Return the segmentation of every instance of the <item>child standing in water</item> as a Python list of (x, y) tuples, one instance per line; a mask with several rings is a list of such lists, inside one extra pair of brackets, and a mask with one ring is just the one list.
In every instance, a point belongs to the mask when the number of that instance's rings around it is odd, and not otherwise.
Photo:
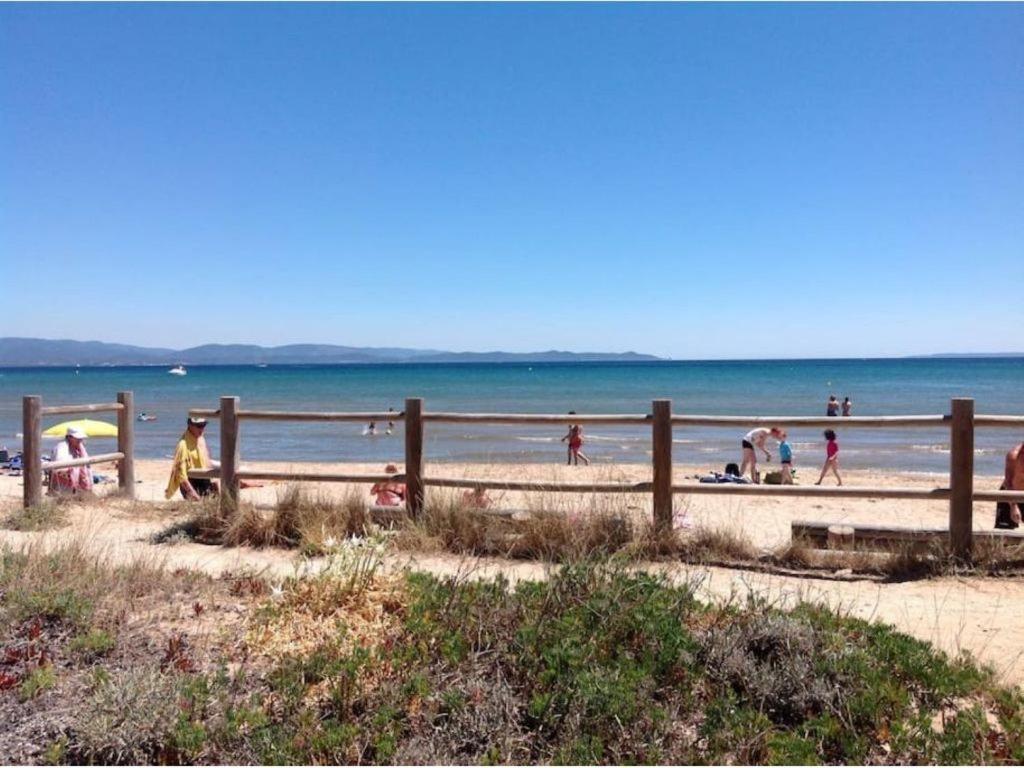
[[(568, 449), (567, 453), (568, 461), (568, 465), (577, 465), (581, 457), (588, 467), (591, 461), (582, 453), (583, 436), (582, 427), (577, 424), (570, 424), (568, 433), (561, 439), (562, 443), (568, 440)], [(570, 411), (569, 415), (575, 415), (575, 411)]]
[(779, 453), (781, 464), (781, 484), (793, 484), (792, 467), (792, 449), (788, 441), (787, 434), (783, 429), (779, 435)]
[(839, 486), (842, 486), (842, 481), (838, 469), (839, 448), (836, 433), (830, 429), (824, 430), (824, 436), (826, 440), (826, 459), (821, 471), (819, 479), (815, 484), (820, 486), (826, 474), (830, 469), (835, 476)]

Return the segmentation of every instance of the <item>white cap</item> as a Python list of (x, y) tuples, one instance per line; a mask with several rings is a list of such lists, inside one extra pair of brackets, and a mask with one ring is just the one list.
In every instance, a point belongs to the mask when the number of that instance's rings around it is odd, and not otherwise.
[(83, 431), (77, 428), (71, 427), (66, 431), (66, 437), (70, 437), (75, 438), (80, 440), (87, 438), (87, 434)]

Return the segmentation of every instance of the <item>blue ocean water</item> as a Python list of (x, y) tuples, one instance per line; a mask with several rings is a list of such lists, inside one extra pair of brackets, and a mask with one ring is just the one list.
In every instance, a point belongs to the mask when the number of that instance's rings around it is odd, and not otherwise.
[[(675, 413), (738, 415), (823, 415), (828, 394), (852, 397), (855, 415), (946, 414), (952, 396), (972, 396), (978, 413), (1024, 414), (1024, 358), (925, 359), (506, 364), (416, 364), (305, 366), (193, 366), (185, 377), (168, 376), (165, 367), (37, 368), (0, 368), (0, 444), (20, 448), (22, 395), (41, 394), (45, 404), (113, 401), (117, 390), (134, 390), (137, 410), (158, 416), (158, 421), (136, 424), (137, 451), (141, 457), (166, 457), (172, 452), (189, 407), (217, 407), (220, 395), (239, 395), (244, 409), (366, 411), (402, 409), (405, 396), (424, 397), (426, 410), (478, 412), (599, 413), (648, 413), (652, 398), (671, 397)], [(363, 425), (242, 422), (242, 455), (249, 460), (401, 461), (403, 450), (401, 423), (392, 435), (363, 436)], [(565, 459), (560, 430), (541, 427), (428, 424), (425, 450), (429, 461), (558, 462)], [(948, 431), (944, 429), (844, 429), (838, 421), (843, 466), (943, 472), (948, 469)], [(743, 429), (675, 427), (674, 461), (716, 468), (738, 457)], [(584, 451), (599, 463), (649, 461), (650, 430), (643, 427), (588, 427)], [(1007, 447), (1024, 436), (1004, 429), (985, 429), (976, 434), (976, 471), (999, 474)], [(824, 446), (819, 429), (789, 430), (798, 466), (820, 466)], [(215, 422), (208, 431), (212, 450), (217, 451), (218, 436)]]

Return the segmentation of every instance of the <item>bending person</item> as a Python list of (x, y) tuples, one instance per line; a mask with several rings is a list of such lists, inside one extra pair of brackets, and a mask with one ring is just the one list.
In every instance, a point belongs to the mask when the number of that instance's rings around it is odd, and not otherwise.
[(165, 499), (171, 499), (178, 490), (184, 499), (195, 501), (202, 497), (219, 493), (217, 483), (209, 479), (191, 479), (188, 475), (190, 470), (211, 469), (212, 463), (204, 434), (207, 423), (206, 418), (188, 417), (186, 429), (177, 443), (169, 480), (165, 493)]
[(742, 441), (742, 460), (739, 475), (743, 476), (749, 466), (753, 483), (759, 483), (760, 479), (757, 469), (757, 449), (764, 453), (766, 461), (771, 462), (771, 455), (764, 445), (769, 437), (779, 440), (782, 435), (781, 429), (777, 427), (769, 428), (755, 428), (746, 433)]

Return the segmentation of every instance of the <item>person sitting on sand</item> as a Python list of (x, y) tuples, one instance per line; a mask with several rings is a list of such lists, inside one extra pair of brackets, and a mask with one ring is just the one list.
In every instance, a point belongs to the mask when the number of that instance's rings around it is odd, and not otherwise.
[(198, 500), (202, 497), (219, 493), (217, 483), (209, 479), (189, 479), (188, 472), (194, 469), (198, 470), (211, 469), (212, 463), (204, 434), (207, 421), (204, 417), (188, 417), (186, 429), (177, 444), (167, 487), (165, 491), (165, 499), (171, 499), (178, 490), (184, 499), (194, 501)]
[(793, 484), (792, 465), (792, 449), (787, 439), (787, 434), (785, 430), (781, 430), (779, 437), (779, 454), (781, 465), (781, 484)]
[(826, 459), (823, 465), (819, 479), (815, 484), (820, 486), (829, 469), (835, 476), (840, 487), (843, 484), (838, 470), (839, 450), (836, 433), (830, 429), (824, 430), (824, 436), (826, 440)]
[[(1006, 455), (1004, 479), (999, 490), (1024, 491), (1024, 442), (1010, 450)], [(998, 502), (997, 507), (995, 528), (1000, 529), (1015, 529), (1020, 525), (1024, 511), (1024, 503)]]
[(852, 403), (848, 395), (844, 400), (842, 404), (842, 417), (848, 417), (852, 416)]
[[(375, 496), (375, 505), (380, 506), (399, 506), (404, 502), (406, 495), (406, 488), (405, 484), (389, 480), (385, 482), (379, 482), (373, 485), (370, 491), (371, 495)], [(394, 464), (388, 464), (385, 468), (385, 473), (391, 475), (399, 474), (397, 468)]]
[(826, 406), (826, 413), (827, 417), (839, 417), (840, 405), (835, 395), (831, 394)]
[[(567, 465), (577, 465), (581, 457), (588, 467), (590, 463), (589, 458), (584, 455), (581, 450), (583, 443), (583, 431), (581, 425), (577, 424), (570, 424), (568, 433), (561, 439), (562, 443), (568, 440), (568, 449), (567, 453), (568, 459)], [(575, 411), (570, 411), (569, 415), (575, 415)]]
[[(93, 483), (91, 467), (87, 465), (51, 471), (50, 482), (50, 493), (74, 493), (90, 492), (93, 487)], [(84, 442), (87, 436), (85, 432), (75, 428), (68, 428), (64, 440), (57, 445), (53, 452), (53, 461), (58, 462), (89, 457)]]
[(462, 501), (464, 506), (470, 509), (486, 509), (490, 507), (492, 502), (488, 496), (484, 488), (466, 489), (462, 497)]
[(744, 474), (749, 466), (751, 479), (755, 484), (760, 482), (757, 466), (757, 460), (756, 449), (760, 449), (764, 454), (767, 461), (771, 462), (771, 455), (765, 447), (766, 440), (770, 437), (779, 440), (782, 434), (782, 430), (776, 426), (771, 428), (755, 428), (750, 430), (741, 441), (742, 449), (742, 459), (740, 469), (740, 477)]

